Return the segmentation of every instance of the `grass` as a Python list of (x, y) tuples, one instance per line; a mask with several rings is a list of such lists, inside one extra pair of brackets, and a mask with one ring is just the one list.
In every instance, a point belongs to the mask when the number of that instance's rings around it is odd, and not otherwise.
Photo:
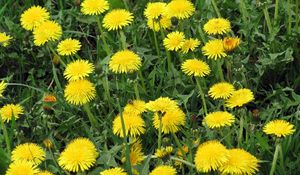
[[(13, 39), (9, 47), (0, 47), (0, 78), (10, 83), (0, 102), (1, 107), (9, 103), (19, 103), (26, 109), (24, 115), (15, 122), (6, 123), (11, 149), (24, 142), (33, 142), (43, 146), (43, 140), (50, 139), (55, 147), (51, 151), (47, 150), (47, 159), (40, 167), (56, 174), (64, 174), (63, 170), (56, 164), (56, 159), (69, 141), (80, 136), (86, 137), (93, 141), (100, 151), (100, 155), (95, 165), (86, 174), (98, 174), (106, 168), (120, 166), (125, 168), (131, 165), (121, 163), (123, 139), (114, 135), (112, 131), (112, 121), (129, 100), (139, 98), (145, 101), (154, 100), (162, 96), (171, 98), (177, 101), (186, 114), (186, 125), (174, 136), (170, 134), (162, 134), (162, 145), (172, 145), (175, 150), (179, 150), (178, 143), (189, 147), (185, 166), (177, 168), (178, 174), (196, 174), (196, 170), (191, 165), (198, 145), (193, 143), (196, 139), (201, 143), (211, 139), (218, 139), (229, 148), (240, 147), (246, 150), (261, 160), (258, 174), (269, 174), (276, 146), (275, 139), (263, 133), (261, 128), (269, 121), (275, 119), (284, 119), (294, 124), (296, 129), (294, 134), (282, 140), (281, 144), (282, 152), (275, 151), (279, 159), (275, 163), (274, 173), (291, 175), (300, 173), (299, 143), (300, 91), (299, 18), (299, 0), (266, 2), (242, 0), (238, 3), (230, 0), (218, 1), (213, 0), (201, 1), (193, 1), (197, 10), (192, 17), (183, 21), (174, 20), (171, 30), (154, 33), (147, 26), (143, 11), (148, 1), (144, 0), (134, 1), (126, 1), (129, 9), (134, 15), (134, 22), (123, 30), (120, 36), (117, 32), (99, 31), (96, 17), (80, 14), (80, 0), (53, 1), (49, 0), (7, 0), (0, 2), (0, 31), (12, 35)], [(52, 61), (56, 54), (45, 47), (34, 46), (32, 34), (21, 27), (19, 19), (21, 14), (32, 5), (43, 5), (51, 14), (52, 19), (60, 23), (64, 29), (62, 39), (69, 37), (79, 39), (83, 46), (77, 55), (94, 63), (95, 73), (89, 78), (96, 86), (97, 98), (89, 104), (91, 113), (98, 119), (98, 127), (92, 127), (83, 108), (68, 104), (64, 98), (64, 88), (67, 83), (63, 76), (64, 66)], [(222, 66), (224, 79), (234, 84), (236, 88), (246, 87), (254, 91), (255, 101), (241, 108), (230, 111), (238, 118), (233, 126), (224, 130), (222, 134), (202, 126), (202, 120), (206, 112), (201, 102), (205, 99), (208, 112), (212, 112), (223, 108), (219, 101), (212, 100), (207, 94), (209, 87), (220, 80), (219, 68), (217, 64), (203, 56), (200, 48), (211, 38), (202, 31), (203, 26), (209, 19), (218, 16), (229, 19), (232, 25), (232, 34), (240, 37), (242, 42), (238, 49), (228, 55)], [(151, 156), (157, 147), (158, 132), (152, 125), (152, 115), (145, 112), (144, 117), (147, 125), (145, 134), (141, 136), (143, 151), (147, 156), (141, 164), (135, 167), (141, 174), (146, 174), (162, 162), (173, 164), (177, 157), (159, 161)], [(114, 74), (106, 68), (112, 54), (127, 46), (142, 58), (142, 67), (138, 73), (122, 75)], [(173, 52), (166, 52), (162, 42), (166, 34), (177, 29), (181, 30), (189, 37), (199, 38), (201, 45), (194, 53), (180, 54)], [(211, 66), (212, 71), (210, 75), (197, 81), (183, 74), (180, 68), (180, 59), (187, 59), (195, 56), (204, 60)], [(5, 131), (1, 125), (0, 132), (0, 174), (4, 174), (10, 162), (10, 153), (3, 135)], [(50, 111), (44, 110), (43, 96), (48, 93), (56, 95), (57, 101)], [(126, 8), (122, 0), (110, 0), (111, 8)], [(241, 128), (238, 120), (241, 116), (244, 120)], [(226, 135), (230, 135), (231, 141), (226, 141)], [(56, 48), (57, 42), (48, 43)], [(203, 93), (199, 93), (198, 87), (202, 87)], [(63, 57), (62, 60), (68, 63), (67, 59)]]

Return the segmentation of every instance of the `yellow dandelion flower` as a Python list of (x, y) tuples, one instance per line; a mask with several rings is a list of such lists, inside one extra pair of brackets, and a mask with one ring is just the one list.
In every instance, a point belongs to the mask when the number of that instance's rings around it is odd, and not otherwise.
[(202, 47), (202, 51), (205, 56), (208, 56), (209, 59), (213, 59), (215, 60), (219, 59), (223, 57), (225, 57), (228, 55), (225, 52), (225, 50), (223, 46), (223, 41), (219, 39), (213, 39), (215, 40), (211, 40), (206, 43), (205, 46)]
[(173, 147), (171, 146), (167, 146), (165, 149), (165, 150), (167, 154), (171, 154), (173, 151)]
[(57, 49), (58, 54), (64, 56), (68, 55), (72, 55), (76, 53), (76, 52), (80, 50), (81, 46), (81, 45), (80, 41), (79, 41), (75, 39), (67, 38), (69, 39), (66, 39), (62, 41), (58, 44)]
[(163, 2), (149, 2), (147, 5), (146, 10), (145, 8), (144, 15), (145, 15), (147, 19), (157, 19), (166, 12), (166, 8), (167, 4)]
[(259, 165), (259, 161), (257, 158), (246, 151), (242, 149), (230, 149), (229, 152), (228, 161), (221, 166), (220, 165), (219, 170), (222, 174), (227, 175), (249, 175), (256, 174), (256, 173), (258, 170)]
[(295, 132), (294, 125), (284, 120), (275, 120), (271, 121), (264, 126), (263, 130), (266, 134), (271, 135), (273, 134), (274, 135), (278, 137), (285, 137), (294, 133)]
[[(130, 149), (130, 161), (132, 166), (138, 165), (139, 164), (143, 161), (145, 156), (143, 152), (142, 151), (142, 145), (140, 140), (136, 140), (132, 145)], [(123, 157), (122, 160), (123, 163), (127, 162), (126, 161), (126, 157)]]
[(7, 170), (5, 175), (36, 175), (39, 171), (36, 166), (32, 163), (27, 161), (13, 161), (9, 166), (8, 170)]
[(212, 141), (208, 141), (200, 145), (197, 150), (195, 157), (195, 163), (197, 171), (206, 173), (212, 171), (217, 170), (217, 169), (228, 161), (228, 155), (229, 153), (225, 146), (220, 143), (219, 141), (213, 140)]
[(155, 168), (155, 169), (151, 171), (149, 175), (176, 175), (176, 169), (171, 166), (165, 165), (161, 165)]
[(110, 61), (109, 62), (109, 68), (112, 72), (117, 73), (131, 73), (137, 71), (141, 67), (142, 61), (141, 63), (141, 58), (136, 54), (133, 52), (129, 50), (124, 50), (116, 53), (112, 56)]
[(159, 129), (160, 125), (160, 121), (159, 119), (161, 116), (162, 132), (167, 134), (170, 133), (176, 133), (180, 128), (181, 125), (182, 127), (185, 123), (185, 115), (183, 111), (181, 109), (177, 108), (160, 114), (156, 113), (154, 114), (153, 123), (154, 127), (157, 129)]
[(77, 105), (83, 105), (89, 102), (95, 98), (96, 96), (96, 94), (95, 85), (89, 81), (84, 79), (81, 80), (73, 81), (72, 81), (68, 83), (64, 91), (64, 96), (66, 99), (66, 101), (72, 104)]
[(171, 18), (170, 18), (166, 16), (163, 16), (159, 19), (148, 19), (147, 22), (147, 26), (152, 30), (156, 32), (160, 31), (160, 28), (165, 29), (169, 29), (172, 25)]
[[(125, 128), (125, 132), (128, 137), (128, 135), (131, 137), (136, 137), (144, 133), (145, 131), (145, 122), (141, 116), (139, 115), (134, 115), (122, 112), (122, 116), (124, 120)], [(117, 115), (114, 120), (113, 123), (113, 133), (121, 137), (124, 137), (122, 127), (121, 119), (120, 115)]]
[(105, 15), (103, 19), (103, 27), (107, 29), (108, 31), (112, 30), (116, 30), (121, 29), (126, 26), (127, 26), (132, 23), (133, 19), (134, 18), (132, 13), (124, 9), (114, 9)]
[(103, 13), (107, 10), (109, 9), (109, 4), (107, 0), (84, 0), (81, 4), (81, 12), (86, 15), (99, 15)]
[(174, 32), (169, 33), (165, 39), (163, 41), (164, 46), (169, 50), (174, 51), (176, 51), (182, 48), (183, 45), (185, 40), (185, 37), (183, 32), (176, 31)]
[(25, 29), (30, 31), (44, 22), (50, 19), (50, 15), (48, 11), (44, 8), (40, 6), (33, 6), (31, 7), (22, 13), (20, 21), (21, 21), (21, 26)]
[(192, 2), (188, 0), (172, 0), (171, 2), (167, 4), (167, 9), (166, 14), (171, 17), (175, 17), (179, 19), (184, 19), (188, 18), (195, 13), (195, 8)]
[(89, 76), (94, 70), (94, 65), (90, 63), (86, 60), (77, 60), (72, 62), (67, 65), (65, 70), (64, 73), (64, 77), (70, 81), (73, 81), (83, 79)]
[(203, 123), (207, 125), (210, 128), (215, 129), (213, 128), (218, 128), (226, 126), (231, 126), (233, 122), (234, 124), (235, 117), (231, 114), (225, 111), (216, 111), (218, 112), (214, 112), (210, 113), (204, 118)]
[(134, 115), (139, 115), (146, 111), (146, 103), (144, 101), (140, 100), (132, 100), (134, 101), (130, 101), (124, 108), (124, 113), (126, 113), (136, 116)]
[(41, 172), (40, 172), (36, 175), (54, 175), (54, 174), (48, 171), (43, 171)]
[(146, 108), (151, 111), (156, 112), (163, 112), (161, 113), (173, 110), (179, 108), (177, 102), (167, 97), (159, 97), (159, 98), (153, 101), (150, 101), (146, 104)]
[(3, 95), (2, 95), (7, 86), (7, 85), (8, 84), (3, 81), (1, 81), (0, 84), (0, 97), (3, 97)]
[(0, 115), (3, 121), (5, 122), (9, 122), (14, 117), (16, 121), (20, 116), (20, 115), (24, 114), (24, 110), (22, 106), (18, 104), (14, 105), (16, 104), (8, 104), (4, 106), (0, 109)]
[(254, 100), (254, 96), (252, 91), (250, 89), (242, 88), (244, 89), (240, 89), (233, 92), (229, 99), (226, 100), (226, 106), (230, 108), (239, 107), (243, 106), (243, 105), (248, 103)]
[(0, 46), (1, 44), (4, 48), (5, 47), (9, 45), (10, 41), (12, 38), (9, 34), (8, 36), (5, 32), (0, 32)]
[(53, 41), (57, 40), (61, 37), (62, 33), (62, 27), (57, 23), (53, 21), (47, 21), (42, 23), (33, 30), (34, 38), (34, 44), (37, 46), (41, 46), (45, 44), (45, 43), (49, 41)]
[(121, 168), (118, 167), (114, 168), (108, 169), (99, 173), (101, 174), (99, 175), (127, 175), (127, 173)]
[(44, 162), (46, 154), (42, 147), (41, 147), (34, 143), (25, 143), (16, 147), (12, 152), (12, 156), (11, 156), (13, 161), (28, 161), (36, 165), (39, 165), (43, 160)]
[(204, 30), (207, 34), (212, 35), (223, 34), (229, 32), (231, 29), (231, 25), (229, 21), (229, 20), (221, 18), (212, 18), (214, 19), (210, 19), (204, 26)]
[(55, 96), (50, 94), (46, 95), (45, 95), (43, 99), (43, 102), (48, 103), (55, 103), (57, 100)]
[(239, 46), (240, 42), (240, 38), (236, 37), (227, 37), (223, 39), (223, 46), (225, 50), (229, 52), (230, 51), (234, 50), (235, 48)]
[(68, 171), (73, 172), (85, 171), (91, 168), (96, 162), (96, 158), (97, 158), (99, 154), (93, 142), (86, 138), (78, 138), (73, 140), (69, 143), (61, 154), (58, 159), (58, 163), (63, 169)]
[(215, 84), (210, 88), (208, 92), (209, 96), (213, 98), (214, 99), (228, 99), (232, 94), (235, 90), (234, 86), (232, 84), (225, 82), (221, 82), (216, 84)]
[(48, 138), (43, 141), (44, 146), (48, 149), (50, 149), (54, 146), (53, 145), (52, 141)]
[(164, 158), (167, 154), (166, 150), (164, 149), (166, 148), (159, 148), (161, 149), (156, 149), (155, 154), (154, 155), (158, 158)]
[(181, 68), (183, 72), (189, 76), (203, 77), (209, 74), (211, 70), (207, 63), (204, 62), (200, 60), (196, 59), (189, 59), (182, 63), (182, 64)]
[(198, 39), (190, 38), (191, 39), (186, 39), (183, 44), (181, 50), (182, 53), (188, 53), (189, 51), (193, 51), (200, 45), (200, 41)]

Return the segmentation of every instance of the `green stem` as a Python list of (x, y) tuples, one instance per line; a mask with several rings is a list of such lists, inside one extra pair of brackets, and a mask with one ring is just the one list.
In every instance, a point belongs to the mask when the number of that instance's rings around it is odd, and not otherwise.
[(287, 175), (286, 174), (284, 163), (283, 153), (281, 144), (279, 142), (280, 146), (279, 152), (280, 154), (280, 165), (283, 171), (283, 175)]
[(195, 168), (195, 165), (194, 164), (190, 162), (176, 157), (172, 156), (169, 158), (172, 160), (178, 161), (189, 166), (193, 168)]
[(51, 158), (53, 161), (55, 165), (58, 170), (58, 173), (61, 175), (60, 167), (57, 162), (56, 160), (57, 160), (54, 156), (54, 155), (51, 149), (48, 149), (50, 153)]
[(137, 79), (134, 83), (134, 88), (136, 99), (140, 99), (140, 96), (138, 88), (138, 81)]
[[(110, 90), (108, 78), (107, 71), (105, 71), (105, 77), (103, 77), (103, 86), (106, 96), (107, 100), (109, 104), (111, 103)], [(110, 111), (111, 109), (111, 105), (109, 105)]]
[(121, 104), (120, 106), (119, 98), (117, 98), (117, 102), (119, 113), (120, 119), (121, 117), (121, 121), (123, 136), (123, 141), (125, 145), (125, 150), (126, 162), (127, 172), (131, 175), (133, 174), (132, 171), (130, 159), (130, 147), (127, 141), (127, 137), (125, 125), (124, 119), (122, 113)]
[(100, 33), (101, 38), (104, 45), (104, 49), (107, 55), (111, 55), (112, 52), (111, 51), (106, 41), (102, 26), (100, 20), (98, 16), (96, 16), (98, 26)]
[(48, 49), (55, 55), (56, 55), (60, 62), (63, 66), (64, 67), (66, 67), (66, 65), (64, 61), (63, 61), (59, 55), (57, 55), (57, 54), (54, 50), (53, 48), (48, 45)]
[(186, 153), (185, 153), (181, 144), (176, 134), (172, 132), (172, 134), (174, 138), (175, 142), (179, 149), (182, 155), (185, 159), (187, 158)]
[[(170, 53), (167, 49), (166, 47), (165, 49), (167, 57), (167, 61), (168, 73), (170, 74), (172, 70), (171, 69), (171, 57)], [(165, 35), (163, 30), (160, 24), (160, 23), (159, 21), (160, 32), (163, 39), (165, 38)]]
[(275, 7), (274, 18), (273, 25), (276, 26), (277, 25), (278, 17), (279, 2), (279, 0), (276, 0), (275, 3)]
[(292, 11), (291, 6), (291, 0), (288, 0), (288, 27), (287, 32), (289, 36), (291, 33), (292, 22), (292, 18), (291, 11)]
[(197, 86), (199, 90), (201, 97), (203, 105), (205, 115), (207, 115), (208, 114), (207, 109), (206, 103), (203, 90), (202, 89), (200, 82), (200, 78), (199, 77), (195, 77)]
[(215, 1), (216, 0), (211, 0), (212, 5), (218, 17), (220, 18), (221, 16), (220, 12)]
[(1, 128), (2, 126), (3, 134), (4, 136), (7, 149), (7, 152), (10, 157), (11, 154), (11, 148), (10, 141), (6, 127), (3, 120), (2, 121), (2, 117), (0, 115)]
[(37, 91), (42, 93), (46, 93), (46, 92), (42, 90), (29, 85), (18, 83), (7, 83), (7, 86), (21, 86), (29, 88)]
[(243, 115), (241, 115), (240, 120), (240, 125), (238, 139), (238, 147), (241, 147), (242, 140), (243, 138), (243, 131), (244, 123), (244, 119)]
[(270, 172), (270, 174), (268, 175), (274, 175), (276, 168), (277, 163), (276, 165), (276, 163), (278, 158), (278, 154), (281, 146), (280, 147), (280, 143), (277, 143), (273, 157), (272, 166)]
[(266, 5), (263, 10), (263, 11), (267, 25), (267, 27), (270, 35), (272, 32), (272, 27), (270, 17), (268, 10), (268, 6)]
[(153, 32), (155, 44), (156, 51), (158, 56), (160, 57), (160, 51), (157, 39), (157, 37), (156, 33), (154, 29), (154, 19), (153, 21)]
[(90, 109), (90, 107), (88, 103), (87, 103), (83, 105), (83, 107), (87, 114), (90, 122), (93, 128), (96, 129), (98, 125), (98, 123), (95, 117), (92, 113)]
[(221, 60), (217, 60), (217, 65), (218, 69), (219, 77), (222, 82), (224, 81), (224, 77), (222, 69), (222, 65)]

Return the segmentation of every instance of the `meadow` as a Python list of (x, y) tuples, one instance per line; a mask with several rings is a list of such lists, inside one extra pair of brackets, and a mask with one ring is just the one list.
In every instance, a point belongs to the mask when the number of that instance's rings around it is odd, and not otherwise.
[(194, 175), (198, 174), (247, 175), (300, 175), (300, 123), (300, 57), (299, 0), (165, 0), (161, 1), (145, 0), (0, 0), (0, 175), (147, 175)]

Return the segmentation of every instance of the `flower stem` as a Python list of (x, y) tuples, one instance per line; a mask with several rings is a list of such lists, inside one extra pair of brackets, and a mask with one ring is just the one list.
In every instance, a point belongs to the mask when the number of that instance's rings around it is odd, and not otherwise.
[(157, 37), (156, 33), (154, 29), (154, 19), (153, 22), (153, 32), (155, 44), (157, 54), (160, 58), (160, 52), (158, 44)]
[(195, 168), (195, 165), (194, 164), (190, 162), (179, 158), (174, 156), (171, 156), (170, 159), (173, 160), (178, 161), (189, 166), (193, 168)]
[(130, 147), (127, 141), (127, 137), (125, 125), (124, 119), (122, 113), (121, 104), (120, 106), (119, 98), (117, 98), (117, 106), (118, 104), (119, 115), (121, 119), (122, 128), (123, 136), (123, 141), (125, 145), (125, 152), (126, 160), (125, 164), (126, 162), (127, 172), (130, 174), (128, 175), (132, 175), (132, 171), (130, 159)]
[(280, 143), (280, 150), (279, 148), (280, 158), (280, 165), (283, 171), (283, 175), (286, 175), (284, 164), (284, 161), (282, 147)]
[(276, 26), (277, 25), (278, 17), (279, 2), (279, 0), (276, 0), (275, 3), (275, 7), (274, 18), (273, 25)]
[(197, 86), (199, 90), (201, 97), (203, 105), (205, 115), (207, 115), (207, 108), (205, 99), (204, 95), (200, 82), (200, 78), (199, 77), (195, 77)]
[(268, 10), (268, 6), (266, 5), (263, 9), (263, 11), (267, 25), (268, 31), (269, 29), (269, 34), (273, 33), (272, 32), (272, 26), (269, 13)]
[(159, 126), (158, 141), (158, 149), (161, 149), (162, 135), (162, 120), (163, 114), (158, 114), (159, 120)]
[[(171, 73), (172, 69), (171, 71), (171, 57), (170, 53), (167, 49), (166, 47), (165, 49), (167, 57), (167, 61), (168, 73)], [(165, 37), (165, 35), (163, 30), (160, 24), (160, 21), (159, 23), (160, 30), (163, 40)]]
[(3, 131), (3, 135), (4, 135), (6, 146), (8, 155), (10, 156), (11, 154), (11, 148), (10, 141), (6, 127), (3, 120), (2, 119), (1, 115), (0, 117), (1, 127)]
[(83, 107), (87, 114), (90, 122), (93, 128), (96, 128), (98, 125), (98, 123), (95, 117), (92, 113), (90, 109), (90, 107), (88, 103), (87, 103), (83, 105)]
[(37, 88), (34, 87), (29, 85), (18, 83), (7, 83), (7, 86), (21, 86), (29, 88), (37, 91), (43, 93), (47, 93), (41, 89)]
[(220, 12), (215, 1), (216, 0), (211, 0), (212, 5), (218, 17), (220, 18), (221, 16)]
[(222, 69), (222, 65), (221, 60), (217, 60), (217, 65), (218, 69), (219, 77), (222, 82), (224, 81), (224, 77)]
[(243, 115), (241, 115), (240, 120), (240, 125), (238, 139), (238, 147), (241, 147), (242, 140), (243, 138), (243, 131), (244, 123), (244, 119)]
[(273, 175), (275, 173), (277, 158), (278, 160), (278, 154), (281, 148), (281, 146), (280, 142), (276, 144), (275, 152), (274, 153), (273, 157), (272, 166), (270, 171), (270, 175)]
[(136, 99), (140, 99), (140, 96), (138, 88), (138, 81), (137, 79), (134, 83), (134, 88)]
[(98, 26), (100, 33), (101, 38), (104, 45), (104, 49), (107, 55), (111, 55), (111, 51), (106, 41), (104, 33), (102, 27), (100, 20), (98, 16), (96, 16)]

